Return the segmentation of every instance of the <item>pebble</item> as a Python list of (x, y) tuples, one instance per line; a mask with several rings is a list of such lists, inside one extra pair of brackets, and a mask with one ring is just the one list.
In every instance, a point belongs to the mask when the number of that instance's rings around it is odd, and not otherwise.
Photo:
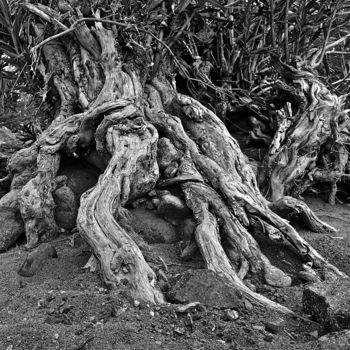
[(58, 340), (59, 336), (59, 334), (57, 333), (54, 334), (54, 339)]
[(155, 316), (155, 314), (153, 310), (150, 311), (150, 316), (153, 317)]
[(55, 312), (54, 308), (51, 308), (47, 310), (47, 314), (53, 314)]
[(316, 330), (311, 332), (310, 331), (309, 335), (316, 339), (319, 337), (318, 331)]
[(237, 311), (235, 310), (227, 309), (226, 311), (225, 309), (224, 320), (229, 321), (237, 320), (239, 317), (239, 315)]
[(157, 192), (155, 190), (151, 190), (148, 194), (148, 196), (153, 197), (157, 197)]
[(135, 307), (139, 307), (140, 305), (140, 301), (136, 300), (134, 300), (134, 305)]
[(174, 333), (178, 335), (184, 335), (185, 333), (185, 329), (182, 327), (177, 327), (174, 329)]
[(250, 310), (254, 307), (253, 306), (250, 301), (246, 300), (244, 300), (244, 304), (246, 309), (249, 310)]
[(265, 329), (270, 333), (276, 334), (280, 332), (283, 328), (284, 324), (285, 324), (283, 319), (282, 318), (278, 318), (278, 319), (271, 321), (266, 321), (265, 324)]
[(190, 311), (190, 310), (195, 308), (201, 304), (198, 302), (191, 302), (191, 303), (184, 305), (182, 305), (177, 308), (177, 312), (182, 313), (184, 313)]

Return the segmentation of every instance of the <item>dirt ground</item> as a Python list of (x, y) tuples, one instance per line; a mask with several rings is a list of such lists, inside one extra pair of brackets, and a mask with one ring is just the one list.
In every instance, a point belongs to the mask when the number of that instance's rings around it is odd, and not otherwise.
[[(273, 314), (251, 304), (237, 311), (239, 316), (237, 320), (230, 320), (226, 317), (227, 311), (208, 307), (204, 307), (184, 313), (178, 313), (178, 305), (169, 304), (160, 306), (142, 304), (138, 305), (123, 292), (112, 293), (106, 289), (98, 274), (87, 271), (82, 268), (90, 257), (89, 247), (79, 238), (72, 247), (70, 238), (62, 238), (53, 243), (59, 257), (47, 261), (35, 276), (28, 278), (19, 276), (17, 272), (27, 253), (22, 246), (18, 246), (0, 255), (0, 350), (62, 349), (73, 350), (171, 349), (178, 350), (191, 349), (195, 350), (208, 349), (319, 349), (317, 338), (323, 331), (317, 324), (294, 317), (289, 317)], [(309, 205), (321, 218), (339, 230), (336, 234), (329, 235), (312, 233), (304, 230), (296, 224), (302, 235), (323, 255), (342, 270), (350, 275), (350, 208), (347, 204), (331, 206), (316, 198), (307, 198)], [(291, 274), (293, 281), (292, 287), (282, 289), (260, 286), (258, 291), (302, 315), (302, 295), (303, 285), (296, 275), (301, 263), (293, 250), (258, 238), (264, 252), (275, 264)], [(178, 257), (178, 248), (176, 244), (153, 244), (155, 255), (162, 257), (169, 269), (168, 276), (170, 280), (188, 268), (203, 268), (203, 263), (199, 258), (182, 264)], [(276, 332), (268, 331), (265, 325), (268, 320), (274, 320), (285, 317), (284, 327)]]

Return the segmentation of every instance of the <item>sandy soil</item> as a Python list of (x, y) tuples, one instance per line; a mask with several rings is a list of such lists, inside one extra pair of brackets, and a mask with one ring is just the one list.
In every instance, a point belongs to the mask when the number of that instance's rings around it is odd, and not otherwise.
[[(86, 271), (82, 268), (90, 256), (89, 247), (79, 238), (72, 247), (70, 238), (63, 238), (53, 243), (58, 253), (58, 258), (47, 261), (35, 276), (28, 278), (21, 277), (16, 272), (24, 260), (27, 254), (20, 245), (0, 255), (0, 349), (8, 350), (57, 349), (77, 350), (88, 349), (94, 350), (125, 349), (172, 349), (176, 350), (191, 349), (318, 349), (315, 329), (319, 335), (323, 332), (317, 324), (290, 317), (286, 319), (286, 325), (276, 334), (268, 332), (263, 325), (268, 319), (273, 320), (282, 316), (269, 313), (262, 309), (250, 305), (238, 310), (239, 316), (238, 320), (226, 320), (225, 310), (213, 309), (208, 307), (182, 314), (177, 312), (177, 305), (154, 306), (141, 304), (137, 305), (124, 293), (112, 293), (105, 288), (98, 274)], [(331, 206), (315, 198), (308, 198), (309, 204), (321, 218), (336, 227), (339, 231), (334, 235), (316, 234), (300, 229), (301, 234), (327, 258), (345, 272), (350, 274), (350, 234), (348, 228), (350, 224), (350, 207), (346, 205)], [(294, 251), (288, 247), (282, 250), (280, 245), (274, 245), (259, 238), (263, 251), (275, 263), (293, 276), (293, 286), (285, 289), (277, 289), (262, 285), (258, 291), (301, 314), (302, 310), (301, 302), (303, 285), (296, 275), (300, 262)], [(153, 244), (155, 256), (161, 256), (169, 267), (168, 276), (171, 280), (186, 269), (203, 267), (203, 262), (198, 258), (182, 265), (178, 257), (178, 249), (176, 244)]]

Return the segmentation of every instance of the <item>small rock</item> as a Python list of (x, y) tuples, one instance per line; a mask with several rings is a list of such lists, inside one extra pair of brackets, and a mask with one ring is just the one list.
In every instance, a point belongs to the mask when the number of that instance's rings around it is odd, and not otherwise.
[(309, 333), (308, 334), (312, 337), (316, 339), (319, 337), (318, 331), (316, 330), (314, 331), (313, 331)]
[(224, 320), (229, 321), (237, 320), (239, 317), (239, 315), (237, 311), (236, 310), (232, 310), (228, 309), (226, 310), (225, 311), (224, 316)]
[(177, 327), (174, 329), (174, 333), (178, 335), (184, 335), (185, 333), (185, 329), (182, 327)]
[(157, 192), (155, 190), (151, 190), (148, 194), (148, 196), (153, 197), (157, 197)]
[(265, 271), (265, 275), (264, 276), (265, 280), (270, 286), (283, 287), (288, 287), (291, 285), (292, 281), (291, 277), (286, 274), (281, 270), (273, 266), (269, 266), (271, 267)]
[(65, 185), (57, 189), (53, 193), (53, 197), (56, 205), (54, 213), (55, 220), (58, 226), (68, 230), (72, 229), (76, 225), (76, 221), (78, 212), (78, 202), (74, 193), (71, 188)]
[(95, 316), (91, 316), (89, 319), (90, 322), (96, 322), (96, 317)]
[(139, 307), (140, 305), (140, 301), (136, 300), (134, 300), (134, 305), (135, 307)]
[(321, 337), (317, 340), (317, 349), (322, 350), (348, 350), (350, 347), (350, 330), (342, 330), (344, 331), (330, 333), (325, 335)]
[(133, 228), (146, 242), (150, 244), (159, 243), (174, 243), (179, 240), (179, 236), (175, 227), (164, 219), (156, 215), (155, 211), (151, 211), (143, 208), (129, 210), (131, 215), (133, 224)]
[(59, 334), (57, 333), (54, 334), (54, 339), (58, 340), (59, 338)]
[(31, 277), (44, 265), (45, 261), (51, 258), (57, 258), (57, 253), (55, 249), (51, 244), (47, 243), (41, 243), (38, 247), (28, 254), (26, 259), (18, 271), (18, 274), (24, 277)]
[(56, 309), (51, 308), (47, 310), (47, 314), (54, 314), (55, 310)]
[(155, 344), (159, 346), (163, 345), (162, 344), (162, 342), (160, 341), (155, 341)]
[(194, 270), (188, 270), (180, 276), (174, 286), (169, 291), (167, 295), (174, 302), (185, 304), (193, 302), (199, 302), (203, 305), (209, 306), (218, 309), (236, 309), (242, 306), (242, 301), (240, 296), (227, 279), (210, 270), (202, 269), (198, 269)]
[(201, 304), (198, 302), (191, 302), (193, 303), (189, 303), (185, 305), (182, 305), (177, 308), (177, 312), (182, 313), (184, 313), (190, 311), (190, 310), (195, 308)]
[(340, 279), (316, 283), (308, 286), (304, 289), (303, 296), (303, 302), (304, 312), (311, 315), (315, 320), (324, 326), (327, 331), (335, 331), (349, 328), (350, 321), (350, 296), (349, 292), (350, 286), (350, 279), (346, 278), (344, 279)]
[(153, 310), (150, 311), (150, 316), (153, 317), (155, 316), (155, 314)]
[(157, 214), (161, 216), (166, 218), (170, 222), (176, 224), (179, 222), (182, 222), (185, 217), (189, 217), (192, 214), (185, 202), (185, 201), (178, 197), (169, 193), (170, 194), (161, 194), (160, 202), (157, 208)]
[(252, 328), (257, 331), (261, 331), (260, 332), (265, 330), (265, 327), (261, 325), (252, 325)]
[(244, 302), (245, 307), (247, 310), (251, 310), (253, 307), (253, 306), (249, 300), (245, 299)]
[(281, 318), (279, 318), (274, 320), (268, 321), (265, 322), (265, 329), (270, 333), (277, 334), (281, 332), (282, 331), (285, 324), (284, 320)]

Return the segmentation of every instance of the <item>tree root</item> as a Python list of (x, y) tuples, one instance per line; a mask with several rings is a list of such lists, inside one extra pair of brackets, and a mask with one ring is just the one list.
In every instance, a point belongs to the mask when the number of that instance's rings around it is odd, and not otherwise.
[[(156, 276), (152, 270), (145, 261), (141, 252), (135, 243), (113, 217), (114, 211), (126, 204), (128, 200), (134, 196), (141, 196), (147, 193), (154, 187), (158, 177), (158, 170), (155, 157), (156, 151), (157, 131), (150, 125), (133, 125), (127, 122), (127, 126), (122, 124), (110, 128), (106, 136), (108, 148), (113, 155), (108, 166), (95, 187), (84, 194), (82, 198), (78, 218), (78, 228), (93, 249), (99, 261), (106, 284), (113, 288), (123, 285), (130, 289), (133, 297), (155, 303), (163, 302), (162, 294), (156, 287)], [(148, 166), (147, 173), (138, 173), (139, 169)]]
[[(144, 87), (146, 77), (136, 70), (134, 63), (123, 66), (116, 48), (114, 34), (99, 23), (95, 23), (95, 36), (89, 35), (86, 26), (76, 33), (77, 41), (84, 49), (80, 63), (87, 63), (87, 57), (95, 62), (91, 66), (94, 73), (104, 77), (103, 85), (96, 84), (91, 77), (77, 74), (78, 64), (72, 51), (69, 59), (74, 62), (72, 72), (61, 67), (62, 77), (55, 71), (55, 86), (63, 100), (59, 115), (31, 148), (16, 155), (11, 159), (13, 200), (17, 201), (25, 223), (28, 246), (32, 247), (45, 235), (54, 235), (58, 228), (54, 220), (52, 194), (57, 184), (56, 178), (62, 151), (70, 155), (78, 155), (92, 148), (97, 151), (106, 167), (96, 186), (82, 195), (77, 222), (80, 233), (87, 240), (99, 262), (105, 283), (112, 288), (127, 288), (133, 297), (155, 303), (162, 303), (165, 299), (157, 287), (156, 275), (146, 262), (141, 251), (143, 242), (137, 238), (132, 230), (128, 230), (126, 207), (147, 194), (159, 183), (159, 187), (174, 186), (181, 190), (196, 223), (193, 235), (187, 238), (193, 243), (193, 237), (208, 268), (226, 277), (239, 294), (255, 303), (288, 313), (292, 311), (250, 290), (243, 282), (245, 277), (255, 276), (274, 286), (287, 286), (291, 284), (291, 278), (268, 261), (249, 231), (260, 230), (272, 240), (287, 240), (307, 260), (322, 278), (337, 278), (346, 276), (316, 252), (279, 213), (287, 218), (298, 215), (312, 228), (319, 231), (332, 231), (331, 227), (317, 219), (307, 206), (298, 201), (286, 198), (272, 204), (262, 196), (254, 173), (247, 160), (221, 120), (216, 115), (193, 98), (177, 93), (161, 74)], [(283, 146), (287, 133), (281, 132), (280, 139), (274, 143), (275, 151), (282, 149), (276, 159), (284, 159), (289, 164), (279, 163), (284, 171), (297, 163), (304, 172), (310, 165), (310, 159), (301, 165), (297, 147), (293, 145), (289, 148)], [(159, 134), (169, 139), (178, 156), (160, 170), (168, 177), (161, 180), (157, 160), (157, 143)], [(314, 119), (301, 118), (301, 131), (311, 123), (315, 134), (324, 123), (319, 110), (313, 110)], [(72, 107), (78, 97), (82, 113), (73, 114)], [(44, 53), (52, 68), (55, 61), (48, 47)], [(53, 18), (54, 14), (45, 12), (41, 6), (38, 16)], [(31, 162), (24, 163), (24, 154), (30, 155)], [(271, 196), (277, 200), (283, 190)], [(89, 40), (94, 41), (93, 46), (89, 46)], [(65, 53), (61, 49), (57, 57)], [(73, 86), (76, 93), (70, 94)], [(22, 171), (26, 176), (18, 175)]]

